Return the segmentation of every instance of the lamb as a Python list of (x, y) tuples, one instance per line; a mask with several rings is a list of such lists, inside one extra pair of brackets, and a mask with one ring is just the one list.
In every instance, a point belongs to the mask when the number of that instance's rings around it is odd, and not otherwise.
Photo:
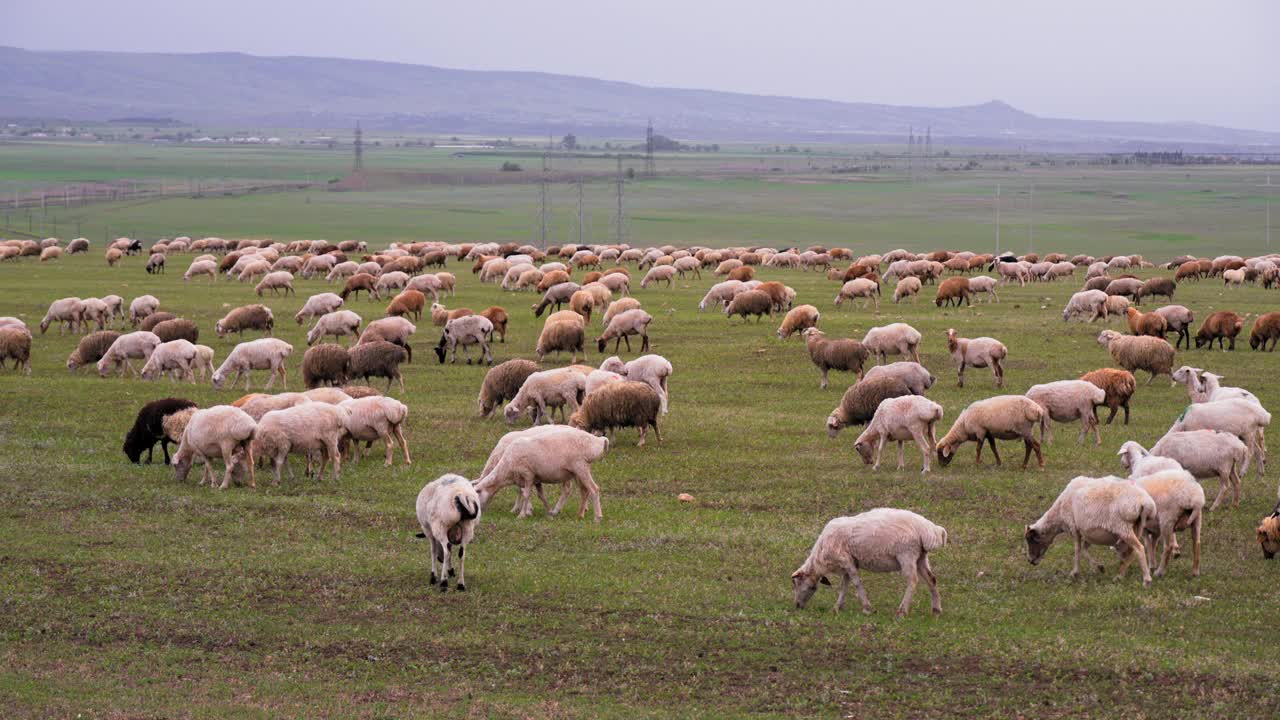
[(888, 355), (904, 355), (910, 357), (912, 361), (919, 363), (918, 347), (922, 336), (916, 329), (904, 323), (893, 323), (885, 326), (875, 327), (867, 332), (862, 341), (868, 351), (875, 354), (878, 363), (884, 363)]
[(637, 447), (644, 446), (648, 427), (653, 428), (657, 442), (661, 443), (662, 438), (657, 420), (661, 412), (662, 402), (661, 394), (647, 383), (629, 380), (619, 382), (605, 385), (586, 397), (581, 406), (570, 415), (569, 422), (573, 427), (592, 432), (604, 432), (609, 434), (622, 427), (637, 427), (639, 434)]
[(1168, 331), (1167, 323), (1163, 316), (1155, 312), (1143, 313), (1135, 308), (1131, 307), (1126, 309), (1126, 317), (1131, 333), (1136, 336), (1149, 336), (1164, 339)]
[(1217, 311), (1207, 317), (1197, 332), (1195, 342), (1197, 349), (1208, 346), (1211, 350), (1214, 340), (1217, 340), (1219, 349), (1223, 349), (1223, 339), (1229, 340), (1228, 350), (1233, 351), (1235, 347), (1235, 339), (1243, 327), (1243, 318), (1236, 313), (1228, 311)]
[(867, 301), (863, 307), (873, 305), (878, 312), (878, 297), (880, 293), (879, 283), (865, 277), (860, 277), (848, 281), (842, 285), (841, 289), (834, 300), (834, 304), (839, 308), (846, 299), (851, 300), (861, 297)]
[(221, 389), (231, 373), (235, 375), (231, 382), (232, 388), (237, 384), (242, 375), (245, 379), (245, 391), (250, 390), (251, 370), (269, 370), (269, 376), (264, 389), (270, 389), (277, 375), (281, 378), (282, 387), (287, 387), (287, 373), (284, 362), (293, 350), (293, 346), (286, 342), (275, 338), (262, 338), (237, 344), (227, 356), (212, 376), (212, 383), (215, 389)]
[(347, 279), (343, 289), (339, 295), (344, 302), (349, 296), (353, 295), (358, 298), (359, 291), (366, 291), (366, 300), (382, 299), (377, 284), (379, 279), (368, 273), (358, 273)]
[(963, 303), (967, 305), (971, 304), (970, 299), (971, 292), (969, 288), (969, 279), (961, 277), (954, 277), (944, 281), (939, 285), (935, 300), (935, 306), (940, 307), (953, 304), (958, 307)]
[(840, 339), (828, 340), (823, 332), (815, 327), (803, 331), (806, 345), (811, 360), (821, 373), (820, 388), (824, 389), (828, 388), (828, 371), (835, 370), (856, 373), (860, 381), (863, 377), (863, 367), (869, 355), (869, 351), (861, 342), (851, 339)]
[(540, 367), (537, 363), (524, 359), (512, 359), (493, 367), (486, 373), (478, 398), (479, 417), (486, 418), (504, 402), (513, 400), (528, 377), (539, 371)]
[(147, 464), (151, 464), (154, 447), (157, 443), (161, 444), (165, 466), (170, 463), (168, 444), (174, 439), (166, 434), (163, 424), (166, 417), (181, 410), (196, 407), (195, 403), (187, 399), (171, 397), (149, 402), (139, 410), (134, 424), (124, 438), (123, 451), (132, 464), (140, 464), (143, 451), (147, 452)]
[(1049, 414), (1039, 404), (1027, 397), (1018, 395), (1001, 395), (972, 403), (959, 415), (948, 432), (936, 447), (938, 458), (944, 467), (950, 464), (958, 447), (971, 440), (977, 443), (976, 463), (981, 466), (981, 457), (984, 440), (990, 445), (998, 467), (1002, 463), (994, 440), (1023, 439), (1025, 451), (1022, 469), (1026, 469), (1031, 453), (1035, 452), (1040, 470), (1044, 467), (1041, 445), (1034, 437), (1034, 428), (1039, 427), (1043, 436), (1049, 420)]
[(867, 370), (862, 379), (870, 379), (878, 377), (894, 377), (905, 383), (910, 389), (912, 394), (923, 395), (936, 382), (936, 378), (921, 364), (909, 361), (902, 361), (883, 365), (875, 366)]
[(885, 400), (878, 406), (872, 420), (855, 442), (854, 448), (859, 454), (865, 464), (872, 465), (872, 471), (878, 470), (884, 445), (888, 440), (896, 441), (898, 450), (898, 471), (904, 470), (903, 443), (914, 439), (922, 454), (922, 474), (930, 473), (930, 459), (936, 444), (935, 425), (943, 416), (942, 406), (921, 396), (907, 395)]
[(922, 285), (919, 279), (913, 276), (900, 279), (896, 285), (894, 295), (894, 302), (899, 303), (904, 297), (910, 297), (915, 298), (921, 289)]
[(505, 338), (508, 324), (510, 319), (508, 314), (505, 309), (499, 306), (490, 306), (479, 313), (480, 316), (488, 320), (492, 325), (492, 329), (488, 335), (488, 339), (491, 343), (495, 333), (499, 336), (500, 342), (505, 343)]
[(406, 465), (411, 464), (411, 459), (403, 433), (402, 428), (408, 413), (407, 405), (386, 396), (374, 396), (358, 399), (347, 399), (338, 404), (347, 411), (345, 430), (354, 441), (355, 461), (359, 460), (359, 441), (371, 442), (380, 439), (386, 444), (385, 466), (390, 467), (393, 459), (395, 444), (398, 442), (403, 452)]
[(562, 420), (577, 410), (585, 395), (586, 389), (586, 376), (572, 368), (560, 368), (531, 373), (523, 382), (516, 394), (506, 406), (504, 413), (507, 423), (513, 423), (527, 410), (534, 425), (540, 424), (544, 420), (554, 423), (553, 412), (557, 407), (561, 409)]
[(642, 280), (640, 285), (642, 289), (647, 288), (650, 284), (665, 281), (670, 289), (677, 270), (672, 265), (665, 265), (663, 266), (655, 266), (648, 271)]
[(1119, 408), (1124, 408), (1124, 425), (1129, 423), (1129, 401), (1136, 390), (1136, 380), (1131, 372), (1124, 370), (1109, 368), (1102, 368), (1082, 375), (1079, 379), (1093, 384), (1102, 389), (1105, 395), (1103, 405), (1110, 409), (1110, 414), (1107, 420), (1108, 426), (1113, 421)]
[[(1135, 479), (1167, 470), (1184, 470), (1180, 463), (1171, 458), (1153, 455), (1141, 445), (1135, 441), (1127, 441), (1120, 446), (1117, 454), (1121, 463), (1129, 472), (1129, 479)], [(1224, 483), (1222, 487), (1226, 488), (1228, 484)]]
[(1072, 480), (1043, 515), (1034, 524), (1024, 527), (1028, 558), (1032, 565), (1037, 565), (1059, 534), (1070, 533), (1074, 539), (1075, 553), (1071, 576), (1076, 578), (1080, 574), (1079, 563), (1082, 553), (1100, 572), (1105, 568), (1089, 556), (1086, 545), (1092, 544), (1124, 546), (1123, 559), (1118, 570), (1117, 579), (1122, 579), (1134, 559), (1138, 560), (1145, 587), (1152, 581), (1142, 539), (1148, 527), (1157, 527), (1158, 520), (1155, 502), (1146, 491), (1134, 483), (1111, 476), (1099, 478), (1080, 476)]
[(1238, 507), (1242, 480), (1249, 461), (1249, 447), (1233, 434), (1206, 429), (1168, 433), (1148, 451), (1136, 442), (1130, 441), (1123, 444), (1118, 453), (1122, 463), (1130, 472), (1131, 479), (1170, 469), (1183, 469), (1200, 479), (1217, 478), (1220, 483), (1220, 489), (1210, 510), (1215, 510), (1230, 495)]
[(957, 386), (962, 388), (965, 369), (970, 365), (978, 368), (991, 367), (995, 380), (995, 387), (999, 388), (1003, 386), (1003, 361), (1007, 356), (1007, 348), (997, 340), (987, 337), (982, 337), (970, 339), (958, 337), (954, 328), (949, 328), (947, 332), (947, 348), (952, 357), (959, 365)]
[(252, 446), (257, 424), (249, 415), (239, 408), (223, 405), (195, 411), (189, 418), (177, 450), (172, 459), (177, 482), (184, 482), (194, 461), (198, 460), (205, 464), (200, 484), (207, 482), (213, 487), (213, 475), (210, 460), (214, 457), (221, 457), (225, 465), (224, 477), (219, 489), (228, 489), (235, 468), (241, 463), (248, 470), (250, 487), (256, 487)]
[(731, 280), (718, 283), (712, 286), (704, 296), (699, 304), (699, 310), (704, 311), (710, 305), (722, 306), (728, 303), (735, 295), (737, 291), (743, 284), (741, 281)]
[(85, 336), (80, 340), (76, 348), (67, 358), (66, 365), (69, 371), (74, 373), (79, 367), (98, 362), (105, 354), (121, 333), (114, 331), (108, 330), (95, 332)]
[(208, 275), (211, 281), (216, 280), (216, 262), (209, 260), (198, 260), (192, 262), (183, 277), (184, 281), (189, 281), (193, 278), (202, 275)]
[[(1091, 382), (1083, 380), (1065, 380), (1034, 385), (1027, 391), (1026, 396), (1036, 402), (1048, 413), (1050, 421), (1063, 422), (1081, 421), (1081, 429), (1077, 443), (1083, 443), (1091, 428), (1095, 436), (1096, 444), (1101, 445), (1098, 419), (1095, 413), (1096, 406), (1105, 404), (1107, 392)], [(1041, 442), (1052, 442), (1051, 424), (1047, 422), (1043, 425)]]
[(162, 374), (172, 373), (171, 379), (189, 378), (191, 382), (195, 384), (194, 365), (196, 358), (196, 349), (194, 344), (184, 339), (178, 339), (170, 341), (163, 342), (157, 346), (145, 363), (140, 374), (143, 380), (152, 380)]
[(1115, 295), (1107, 297), (1105, 305), (1106, 316), (1124, 316), (1130, 305), (1129, 300), (1122, 296)]
[(315, 480), (323, 480), (325, 467), (332, 460), (334, 479), (341, 481), (341, 457), (339, 447), (347, 433), (350, 412), (345, 407), (316, 402), (305, 402), (288, 408), (268, 412), (259, 420), (252, 444), (252, 455), (271, 461), (274, 467), (274, 484), (279, 486), (283, 469), (289, 454), (310, 455), (317, 452), (322, 456)]
[(910, 388), (900, 379), (892, 377), (878, 377), (871, 379), (863, 379), (848, 388), (839, 403), (827, 417), (826, 426), (829, 438), (835, 438), (844, 427), (862, 425), (872, 420), (878, 407), (884, 400), (911, 394)]
[(1175, 356), (1175, 350), (1164, 339), (1145, 336), (1124, 336), (1113, 330), (1103, 330), (1096, 339), (1100, 345), (1106, 347), (1118, 365), (1131, 372), (1142, 370), (1150, 374), (1147, 384), (1151, 383), (1157, 375), (1172, 375)]
[(155, 324), (150, 330), (159, 337), (162, 343), (180, 339), (186, 340), (194, 345), (199, 340), (199, 330), (195, 323), (184, 318), (175, 318)]
[(679, 278), (684, 279), (687, 272), (691, 273), (695, 279), (700, 279), (700, 264), (696, 258), (688, 256), (676, 259), (673, 264)]
[(59, 335), (63, 334), (65, 329), (73, 333), (78, 332), (83, 321), (84, 301), (77, 297), (69, 297), (56, 300), (50, 305), (46, 314), (40, 324), (40, 331), (43, 336), (52, 323), (57, 322), (59, 329)]
[(202, 381), (206, 378), (206, 375), (211, 376), (215, 369), (213, 365), (214, 355), (214, 349), (205, 345), (195, 344), (196, 356), (193, 362), (193, 369), (198, 372)]
[(647, 352), (649, 348), (649, 338), (646, 330), (653, 319), (651, 315), (645, 311), (637, 308), (619, 313), (611, 319), (601, 335), (596, 340), (598, 351), (604, 353), (608, 340), (615, 340), (615, 354), (620, 344), (625, 341), (630, 353), (629, 336), (638, 335), (642, 338), (641, 352)]
[(668, 380), (673, 372), (673, 367), (667, 359), (659, 355), (647, 354), (625, 363), (615, 356), (608, 358), (601, 365), (599, 369), (616, 373), (627, 379), (646, 383), (659, 393), (661, 402), (660, 407), (661, 414), (666, 414), (668, 410)]
[(577, 362), (579, 352), (584, 352), (585, 336), (585, 323), (581, 316), (571, 311), (558, 311), (548, 317), (539, 336), (535, 350), (541, 363), (547, 355), (553, 352), (573, 352), (572, 363)]
[(219, 338), (223, 338), (232, 333), (236, 333), (242, 338), (245, 330), (259, 330), (270, 337), (274, 327), (274, 317), (270, 308), (260, 304), (253, 304), (233, 309), (215, 324), (215, 331)]
[[(480, 497), (470, 482), (456, 474), (445, 474), (423, 487), (416, 500), (416, 513), (422, 532), (418, 536), (431, 538), (431, 585), (439, 582), (441, 593), (448, 590), (448, 579), (455, 573), (450, 566), (452, 547), (458, 546), (458, 569), (456, 590), (465, 593), (465, 560), (466, 546), (472, 541), (481, 513)], [(440, 566), (437, 575), (437, 562)]]
[[(1189, 405), (1170, 428), (1169, 433), (1202, 429), (1215, 430), (1236, 436), (1249, 448), (1250, 456), (1257, 463), (1256, 470), (1258, 477), (1262, 477), (1265, 471), (1266, 455), (1264, 435), (1271, 418), (1270, 414), (1258, 404), (1242, 397)], [(1240, 470), (1242, 477), (1247, 469), (1247, 465)]]
[(596, 523), (602, 518), (599, 487), (591, 476), (590, 464), (603, 457), (609, 446), (609, 440), (571, 427), (559, 426), (537, 432), (528, 431), (507, 441), (499, 458), (475, 483), (481, 506), (485, 507), (496, 492), (511, 484), (520, 488), (519, 517), (532, 515), (530, 493), (535, 485), (550, 484), (564, 484), (565, 488), (550, 515), (557, 515), (567, 497), (570, 483), (577, 484), (583, 497), (578, 518), (584, 517), (588, 501), (592, 504)]
[[(1259, 316), (1252, 327), (1249, 340), (1250, 346), (1252, 350), (1274, 351), (1277, 343), (1280, 339), (1280, 312), (1269, 312)], [(1269, 340), (1271, 344), (1270, 348), (1266, 347)]]
[(122, 376), (126, 368), (136, 376), (136, 371), (129, 362), (130, 359), (149, 359), (152, 353), (161, 341), (154, 333), (143, 331), (136, 331), (119, 336), (112, 344), (98, 362), (97, 367), (99, 376), (105, 378), (114, 370), (118, 369)]
[(115, 267), (120, 261), (123, 255), (121, 251), (115, 248), (109, 248), (105, 254), (105, 259), (109, 267)]
[(1174, 294), (1176, 290), (1176, 282), (1172, 279), (1165, 277), (1155, 277), (1143, 282), (1135, 296), (1138, 302), (1147, 297), (1164, 296), (1172, 303)]
[(1183, 305), (1168, 305), (1156, 309), (1155, 312), (1165, 319), (1168, 332), (1178, 332), (1178, 337), (1175, 343), (1175, 349), (1181, 347), (1185, 341), (1186, 348), (1191, 349), (1191, 339), (1189, 329), (1194, 321), (1194, 313)]
[(1108, 314), (1106, 306), (1107, 296), (1102, 290), (1085, 290), (1072, 295), (1062, 314), (1063, 321), (1067, 322), (1072, 318), (1088, 314), (1087, 322), (1092, 322), (1099, 318), (1106, 319)]
[(307, 334), (306, 339), (309, 346), (332, 335), (337, 340), (342, 337), (351, 337), (354, 341), (360, 336), (360, 327), (363, 321), (357, 313), (349, 310), (337, 310), (321, 316)]
[(540, 317), (547, 308), (553, 305), (558, 312), (563, 304), (568, 304), (573, 294), (581, 290), (581, 286), (572, 282), (563, 282), (553, 286), (546, 291), (541, 301), (531, 306), (536, 317)]
[(849, 583), (853, 583), (864, 613), (870, 614), (872, 609), (859, 574), (862, 569), (877, 572), (902, 572), (908, 585), (895, 614), (900, 618), (908, 614), (918, 579), (923, 577), (930, 591), (932, 612), (941, 614), (941, 602), (936, 579), (928, 560), (928, 553), (947, 545), (947, 531), (912, 511), (888, 508), (877, 508), (855, 516), (834, 518), (825, 526), (805, 561), (791, 576), (796, 606), (802, 609), (815, 593), (818, 584), (831, 585), (826, 575), (839, 574), (841, 582), (835, 605), (836, 612), (842, 611)]
[(89, 241), (84, 238), (77, 238), (70, 241), (67, 247), (68, 254), (88, 253), (89, 245)]
[(480, 345), (482, 354), (480, 361), (492, 364), (493, 360), (486, 338), (493, 333), (493, 325), (488, 319), (478, 315), (470, 315), (448, 320), (435, 351), (441, 364), (445, 361), (446, 351), (450, 356), (451, 362), (456, 363), (456, 350), (459, 345), (463, 346), (468, 366), (472, 361), (469, 354), (471, 345)]
[(350, 372), (350, 355), (346, 348), (338, 344), (322, 344), (310, 348), (305, 352), (302, 361), (302, 373), (305, 388), (311, 389), (327, 385), (341, 387), (347, 383)]
[(362, 379), (368, 380), (373, 377), (382, 377), (387, 379), (387, 391), (389, 392), (393, 380), (398, 382), (401, 393), (405, 392), (403, 377), (398, 366), (408, 358), (408, 352), (400, 345), (384, 340), (373, 340), (359, 343), (349, 350), (351, 380)]

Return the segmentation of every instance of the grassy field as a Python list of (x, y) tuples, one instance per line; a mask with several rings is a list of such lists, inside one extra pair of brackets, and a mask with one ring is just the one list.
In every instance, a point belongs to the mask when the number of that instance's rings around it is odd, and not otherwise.
[[(870, 472), (851, 449), (856, 430), (829, 441), (822, 425), (849, 378), (823, 392), (800, 342), (776, 340), (773, 322), (744, 324), (695, 309), (711, 278), (637, 292), (654, 319), (653, 349), (673, 362), (671, 414), (663, 420), (664, 443), (637, 448), (630, 430), (593, 471), (604, 493), (604, 522), (508, 515), (512, 491), (499, 495), (484, 516), (468, 565), (469, 593), (441, 595), (427, 585), (428, 548), (414, 537), (413, 498), (424, 483), (448, 471), (474, 477), (506, 423), (474, 417), (483, 368), (433, 363), (434, 328), (421, 325), (407, 379), (413, 465), (385, 468), (373, 457), (322, 483), (302, 479), (220, 492), (176, 482), (167, 467), (129, 465), (119, 447), (138, 406), (171, 393), (207, 405), (234, 400), (240, 390), (69, 375), (62, 364), (75, 338), (37, 336), (33, 377), (0, 374), (0, 600), (0, 696), (9, 717), (338, 716), (385, 717), (873, 717), (1014, 716), (1267, 717), (1280, 710), (1271, 690), (1275, 568), (1260, 557), (1252, 529), (1275, 502), (1275, 478), (1247, 478), (1243, 505), (1208, 517), (1202, 578), (1190, 578), (1187, 558), (1147, 590), (1136, 576), (1069, 579), (1070, 547), (1064, 540), (1035, 568), (1023, 556), (1021, 534), (1073, 475), (1116, 473), (1115, 449), (1126, 439), (1154, 443), (1188, 401), (1164, 380), (1139, 388), (1132, 424), (1105, 426), (1102, 447), (1075, 445), (1075, 427), (1058, 427), (1044, 471), (974, 466), (972, 445), (948, 468), (920, 477), (918, 452), (908, 448), (908, 470)], [(834, 309), (835, 283), (799, 271), (765, 271), (820, 308), (827, 332), (859, 336), (872, 325), (903, 319), (924, 332), (923, 360), (941, 380), (928, 394), (947, 409), (940, 436), (966, 404), (996, 393), (983, 370), (960, 390), (942, 342), (946, 328), (999, 337), (1010, 347), (1009, 392), (1110, 364), (1091, 327), (1060, 322), (1061, 307), (1078, 282), (1003, 289), (1001, 304), (942, 311), (928, 302), (870, 310)], [(948, 528), (952, 544), (934, 555), (945, 612), (935, 619), (921, 594), (907, 620), (891, 617), (904, 585), (897, 576), (864, 575), (877, 614), (831, 613), (834, 592), (822, 590), (804, 612), (792, 608), (789, 578), (827, 519), (880, 506), (910, 507)], [(138, 258), (108, 271), (97, 252), (55, 264), (7, 263), (0, 267), (0, 312), (36, 324), (53, 297), (155, 294), (168, 309), (195, 320), (221, 360), (232, 345), (211, 332), (225, 308), (255, 300), (248, 285), (182, 283), (182, 256), (164, 277), (147, 277)], [(462, 285), (449, 307), (502, 304), (516, 317), (507, 344), (494, 347), (497, 358), (530, 357), (539, 325), (526, 310), (530, 295), (507, 296), (456, 266)], [(1245, 347), (1233, 353), (1184, 351), (1181, 361), (1213, 369), (1275, 406), (1274, 358)], [(1221, 307), (1254, 314), (1277, 308), (1271, 293), (1207, 283), (1181, 285), (1176, 299), (1202, 315)], [(308, 295), (331, 288), (314, 279), (298, 282), (299, 299), (270, 299), (281, 337), (295, 344), (290, 389), (297, 389), (304, 331), (288, 320)], [(259, 221), (251, 199), (226, 204), (227, 237)], [(375, 227), (381, 210), (352, 207), (350, 224)], [(359, 196), (317, 196), (313, 201), (341, 209)], [(165, 203), (154, 211), (176, 221), (187, 206)], [(383, 306), (361, 300), (352, 307), (371, 320)], [(1016, 461), (1019, 448), (1001, 442), (1006, 461)], [(884, 248), (869, 235), (850, 245)]]

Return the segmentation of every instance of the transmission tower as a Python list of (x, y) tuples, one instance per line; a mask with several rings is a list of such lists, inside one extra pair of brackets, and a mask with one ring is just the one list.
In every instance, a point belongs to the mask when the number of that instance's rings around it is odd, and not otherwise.
[(654, 158), (655, 144), (652, 118), (650, 118), (646, 130), (646, 146), (645, 165), (644, 170), (645, 176), (651, 178), (656, 176), (656, 166)]
[(539, 235), (540, 249), (545, 250), (550, 229), (550, 208), (548, 195), (549, 173), (548, 155), (544, 153), (542, 157), (541, 175), (539, 185), (540, 192), (539, 211)]
[(928, 126), (926, 131), (925, 150), (925, 158), (926, 162), (925, 164), (926, 170), (931, 163), (932, 151), (931, 126)]
[(907, 159), (909, 180), (914, 183), (914, 168), (913, 164), (914, 160), (915, 141), (914, 130), (913, 126), (909, 126), (909, 133), (907, 153)]
[(622, 168), (622, 156), (618, 155), (616, 160), (617, 164), (615, 183), (616, 191), (616, 202), (612, 225), (612, 230), (615, 243), (619, 244), (623, 243), (626, 235), (624, 204), (624, 190), (625, 180)]
[(354, 144), (354, 157), (353, 172), (361, 172), (364, 168), (364, 160), (363, 155), (364, 149), (362, 131), (359, 120), (355, 129)]
[(571, 241), (576, 235), (576, 244), (583, 245), (590, 236), (590, 231), (588, 225), (588, 217), (585, 211), (584, 194), (584, 181), (580, 175), (575, 182), (577, 201), (576, 225), (570, 236)]

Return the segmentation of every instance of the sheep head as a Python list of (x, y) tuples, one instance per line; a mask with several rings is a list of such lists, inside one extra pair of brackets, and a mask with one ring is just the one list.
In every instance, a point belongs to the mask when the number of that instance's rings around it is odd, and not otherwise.
[(855, 443), (854, 448), (859, 454), (865, 465), (869, 465), (873, 464), (872, 447), (870, 443), (863, 441), (859, 441)]
[(818, 584), (831, 585), (830, 581), (824, 576), (806, 571), (802, 568), (794, 572), (792, 576), (795, 603), (797, 608), (802, 609), (816, 592)]
[(1033, 565), (1037, 565), (1053, 542), (1054, 536), (1045, 533), (1028, 524), (1024, 531), (1024, 537), (1027, 547), (1027, 554), (1029, 562)]
[(1280, 509), (1263, 520), (1257, 530), (1257, 537), (1265, 559), (1272, 559), (1280, 550)]
[(828, 436), (833, 439), (837, 437), (840, 431), (844, 426), (837, 414), (834, 412), (829, 415), (826, 421), (826, 425)]

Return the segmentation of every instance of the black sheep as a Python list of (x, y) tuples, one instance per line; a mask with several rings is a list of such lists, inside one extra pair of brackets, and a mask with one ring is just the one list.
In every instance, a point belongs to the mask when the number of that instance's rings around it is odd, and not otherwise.
[(132, 463), (139, 464), (143, 451), (147, 451), (147, 464), (151, 463), (154, 446), (158, 441), (161, 445), (165, 464), (171, 463), (167, 447), (170, 441), (165, 435), (162, 423), (164, 418), (180, 410), (190, 407), (195, 407), (197, 403), (181, 398), (165, 398), (145, 404), (139, 411), (133, 427), (127, 432), (123, 447), (124, 452)]

